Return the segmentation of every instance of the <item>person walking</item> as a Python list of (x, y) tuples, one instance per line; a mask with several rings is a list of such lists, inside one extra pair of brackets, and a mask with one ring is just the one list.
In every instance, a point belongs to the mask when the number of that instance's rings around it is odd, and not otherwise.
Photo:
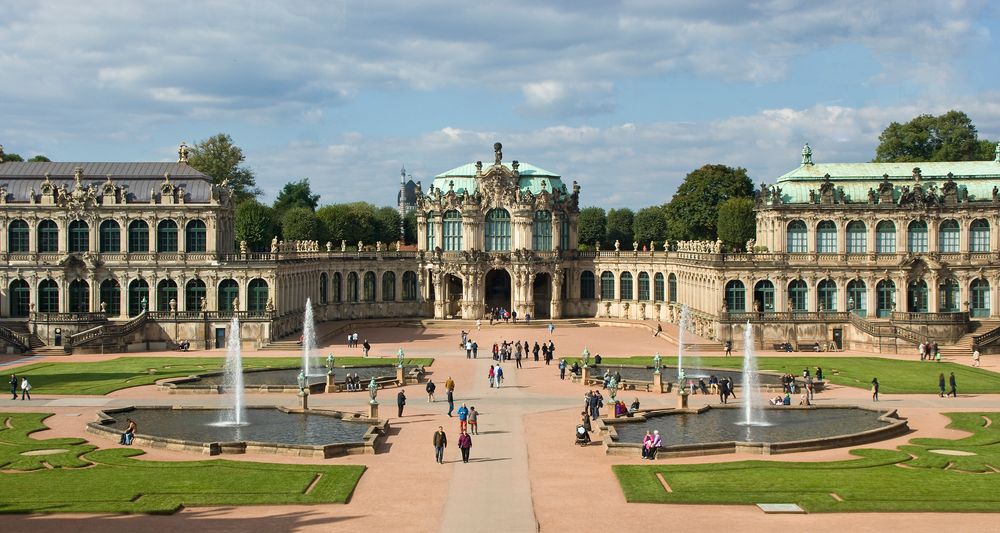
[(460, 424), (460, 431), (467, 431), (467, 423), (469, 411), (465, 404), (463, 403), (457, 412)]
[(879, 400), (878, 396), (879, 392), (880, 385), (878, 381), (877, 377), (874, 377), (871, 383), (872, 387), (872, 397), (873, 401), (878, 402)]
[(455, 382), (450, 375), (446, 380), (445, 385), (446, 390), (450, 391), (454, 391), (455, 386)]
[(444, 450), (447, 446), (447, 438), (442, 426), (439, 426), (438, 430), (434, 433), (433, 440), (433, 444), (435, 451), (435, 459), (438, 464), (443, 464), (443, 458)]
[(27, 377), (22, 377), (21, 384), (21, 388), (22, 392), (21, 399), (22, 401), (26, 399), (30, 401), (31, 400), (30, 391), (32, 387)]
[(978, 351), (978, 347), (973, 347), (972, 357), (973, 361), (973, 367), (980, 367), (980, 359), (981, 355), (979, 349)]
[(939, 374), (938, 384), (939, 390), (939, 397), (944, 397), (946, 388), (946, 380), (943, 372)]
[(494, 365), (491, 365), (489, 369), (488, 375), (488, 379), (490, 387), (491, 388), (495, 387), (494, 386), (495, 373), (495, 369)]
[(950, 396), (957, 398), (957, 388), (956, 379), (953, 372), (951, 372), (949, 378), (949, 384), (950, 390), (948, 394)]
[(472, 353), (473, 359), (477, 359), (478, 357), (478, 343), (474, 341), (472, 341)]
[(494, 375), (495, 387), (499, 389), (501, 386), (503, 379), (503, 371), (499, 363), (494, 370)]
[(364, 357), (368, 357), (371, 346), (368, 341), (369, 340), (365, 339), (362, 345), (364, 354), (363, 353)]
[(477, 331), (481, 331), (481, 326), (482, 322), (481, 319), (477, 319), (476, 321), (476, 325)]
[(458, 446), (461, 452), (463, 463), (469, 463), (469, 457), (472, 445), (472, 440), (469, 434), (463, 429), (458, 439)]
[(521, 346), (520, 344), (516, 344), (515, 356), (516, 368), (520, 369), (521, 367), (522, 369), (522, 362), (521, 364), (522, 356)]
[(447, 390), (446, 396), (448, 404), (448, 411), (447, 413), (448, 417), (452, 417), (452, 414), (454, 410), (454, 405), (453, 390)]
[(918, 351), (919, 355), (921, 361), (924, 361), (926, 356), (927, 346), (924, 342), (921, 342), (918, 347)]
[(732, 341), (728, 339), (725, 343), (725, 356), (728, 356), (727, 357), (732, 355)]
[(434, 396), (436, 388), (436, 384), (429, 378), (425, 388), (428, 396), (428, 403), (433, 403), (435, 400), (435, 396)]
[(9, 382), (11, 392), (12, 396), (12, 400), (17, 400), (17, 394), (18, 380), (15, 374), (11, 374)]
[(468, 417), (468, 427), (470, 433), (478, 435), (478, 412), (474, 406), (469, 408)]
[(561, 359), (558, 365), (559, 371), (560, 380), (564, 380), (565, 378), (565, 373), (567, 365), (566, 361), (565, 359)]
[(467, 339), (464, 344), (465, 349), (466, 353), (467, 359), (471, 359), (472, 355), (472, 341), (468, 339)]
[(539, 355), (540, 347), (537, 341), (536, 341), (532, 349), (533, 357), (534, 361), (537, 362), (539, 361)]
[(548, 331), (550, 336), (553, 334), (555, 327), (553, 323), (551, 321), (548, 325)]
[(405, 391), (401, 389), (397, 395), (398, 417), (402, 418), (404, 408), (406, 401)]

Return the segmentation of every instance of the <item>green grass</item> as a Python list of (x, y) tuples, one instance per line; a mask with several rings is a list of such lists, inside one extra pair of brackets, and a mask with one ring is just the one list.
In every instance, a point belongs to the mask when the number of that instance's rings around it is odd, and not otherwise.
[[(221, 371), (224, 361), (221, 357), (190, 358), (186, 357), (121, 357), (99, 362), (57, 362), (33, 364), (9, 370), (19, 376), (27, 376), (32, 384), (32, 392), (37, 394), (102, 395), (121, 389), (151, 384), (160, 379), (217, 371)], [(250, 357), (242, 359), (246, 369), (272, 368), (294, 368), (300, 366), (302, 359), (291, 357)], [(335, 357), (335, 365), (356, 365), (381, 363), (396, 364), (396, 358)], [(429, 366), (434, 360), (430, 358), (404, 358), (404, 364)]]
[[(617, 465), (613, 468), (628, 502), (725, 504), (794, 503), (810, 512), (967, 512), (1000, 511), (1000, 439), (1000, 416), (996, 413), (949, 413), (951, 427), (973, 432), (972, 436), (960, 440), (916, 439), (896, 450), (859, 449), (850, 451), (861, 459), (833, 462), (801, 462), (747, 461), (711, 464), (665, 466), (633, 466)], [(939, 455), (928, 450), (941, 448), (976, 453), (971, 456)], [(673, 492), (667, 492), (655, 476), (660, 473)], [(984, 417), (993, 421), (987, 428)]]
[[(835, 384), (869, 389), (872, 377), (878, 377), (880, 384), (880, 394), (938, 393), (938, 375), (943, 372), (947, 378), (950, 372), (955, 373), (959, 393), (972, 393), (977, 394), (1000, 393), (1000, 374), (979, 368), (944, 362), (940, 363), (889, 359), (874, 357), (845, 357), (758, 357), (758, 369), (801, 376), (803, 369), (808, 367), (813, 374), (817, 366), (822, 367), (825, 379)], [(686, 367), (694, 358), (700, 366), (730, 369), (742, 368), (742, 357), (708, 357), (688, 356)], [(652, 357), (635, 356), (624, 358), (602, 358), (602, 364), (637, 364), (652, 365)], [(676, 357), (664, 357), (663, 365), (676, 365)]]
[[(50, 414), (32, 413), (8, 413), (0, 415), (11, 427), (0, 427), (0, 480), (6, 487), (16, 487), (16, 494), (0, 500), (0, 513), (60, 512), (173, 513), (183, 506), (214, 505), (290, 504), (347, 503), (364, 471), (365, 466), (292, 465), (216, 460), (180, 462), (143, 461), (133, 458), (144, 453), (134, 447), (99, 450), (82, 439), (68, 438), (37, 440), (30, 438), (29, 434), (46, 428), (43, 421)], [(61, 454), (24, 457), (23, 452), (42, 449), (65, 449)]]

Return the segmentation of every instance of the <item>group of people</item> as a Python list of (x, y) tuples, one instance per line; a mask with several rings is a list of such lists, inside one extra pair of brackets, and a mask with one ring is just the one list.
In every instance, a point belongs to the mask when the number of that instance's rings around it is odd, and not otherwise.
[(363, 390), (364, 386), (361, 378), (358, 373), (353, 373), (355, 374), (348, 373), (345, 378), (345, 391), (358, 391)]
[(504, 378), (503, 370), (500, 364), (491, 365), (488, 372), (488, 376), (489, 384), (491, 388), (500, 388)]
[[(462, 461), (468, 464), (472, 443), (471, 435), (478, 435), (478, 418), (479, 414), (475, 406), (468, 406), (463, 402), (456, 412), (459, 420), (459, 435), (457, 441), (457, 445), (461, 453)], [(444, 464), (444, 452), (448, 445), (448, 439), (443, 427), (439, 426), (433, 437), (433, 444), (435, 451), (435, 461), (439, 464)], [(447, 416), (451, 417), (454, 410), (454, 396), (455, 382), (449, 375), (444, 384), (446, 391), (448, 406)], [(425, 389), (427, 393), (429, 403), (436, 401), (435, 395), (436, 385), (432, 380), (428, 380)], [(405, 396), (402, 390), (399, 394), (399, 415), (401, 418), (405, 402)]]
[[(487, 310), (490, 326), (495, 322), (503, 322), (505, 323), (512, 322), (516, 325), (518, 315), (516, 311), (510, 310), (500, 307), (496, 307)], [(525, 323), (530, 323), (531, 317), (530, 313), (525, 315)]]
[[(444, 464), (444, 453), (445, 449), (448, 445), (447, 435), (444, 430), (442, 425), (438, 429), (433, 436), (433, 444), (435, 451), (435, 461), (439, 464)], [(463, 463), (468, 463), (472, 445), (472, 440), (470, 435), (466, 429), (460, 429), (457, 445), (461, 453)]]
[[(363, 340), (363, 341), (359, 346), (359, 336), (357, 332), (352, 332), (347, 335), (347, 346), (350, 348), (362, 347), (364, 357), (368, 357), (371, 347), (371, 346), (367, 339)], [(300, 344), (302, 343), (302, 339), (300, 337)]]
[(953, 371), (951, 372), (947, 380), (950, 390), (946, 393), (946, 387), (945, 383), (946, 381), (944, 373), (940, 373), (938, 381), (939, 389), (939, 397), (951, 396), (957, 398), (957, 382)]
[(921, 361), (934, 361), (941, 362), (941, 355), (938, 343), (934, 342), (922, 343), (918, 346), (918, 350)]
[(465, 350), (467, 358), (478, 358), (478, 343), (470, 338), (468, 332), (461, 330), (461, 337), (460, 348)]
[(15, 374), (11, 374), (9, 382), (11, 394), (12, 394), (12, 400), (17, 400), (18, 385), (20, 382), (21, 394), (21, 400), (31, 400), (30, 391), (32, 386), (26, 376), (22, 376), (20, 380), (18, 378)]
[(535, 362), (543, 361), (548, 366), (555, 357), (555, 344), (550, 338), (547, 342), (540, 343), (536, 340), (533, 346), (529, 345), (528, 341), (521, 342), (504, 340), (499, 343), (494, 343), (492, 349), (492, 358), (497, 361), (506, 361), (513, 360), (517, 368), (522, 368), (522, 360), (529, 358), (529, 352)]

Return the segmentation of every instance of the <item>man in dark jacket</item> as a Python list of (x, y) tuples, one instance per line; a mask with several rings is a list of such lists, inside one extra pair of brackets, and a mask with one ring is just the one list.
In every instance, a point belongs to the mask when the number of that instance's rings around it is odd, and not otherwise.
[(401, 389), (397, 396), (398, 417), (403, 417), (403, 410), (406, 403), (406, 399), (405, 392)]
[(443, 465), (443, 454), (447, 444), (447, 438), (442, 426), (439, 426), (438, 430), (434, 433), (433, 440), (435, 451), (436, 462)]
[(953, 372), (951, 372), (949, 378), (949, 382), (950, 390), (948, 395), (957, 398), (957, 388), (956, 379)]

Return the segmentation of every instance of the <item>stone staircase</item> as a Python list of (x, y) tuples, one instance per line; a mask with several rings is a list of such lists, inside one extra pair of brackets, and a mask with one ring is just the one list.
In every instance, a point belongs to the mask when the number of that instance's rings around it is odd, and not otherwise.
[(11, 321), (0, 324), (0, 326), (17, 334), (27, 339), (28, 343), (28, 349), (24, 355), (35, 355), (39, 349), (45, 349), (45, 343), (36, 335), (29, 330), (26, 322), (20, 321)]
[(962, 336), (956, 343), (945, 346), (940, 346), (940, 351), (943, 358), (954, 358), (971, 357), (972, 352), (973, 338), (996, 328), (1000, 327), (1000, 320), (992, 319), (980, 319), (975, 321), (978, 325), (971, 331)]

